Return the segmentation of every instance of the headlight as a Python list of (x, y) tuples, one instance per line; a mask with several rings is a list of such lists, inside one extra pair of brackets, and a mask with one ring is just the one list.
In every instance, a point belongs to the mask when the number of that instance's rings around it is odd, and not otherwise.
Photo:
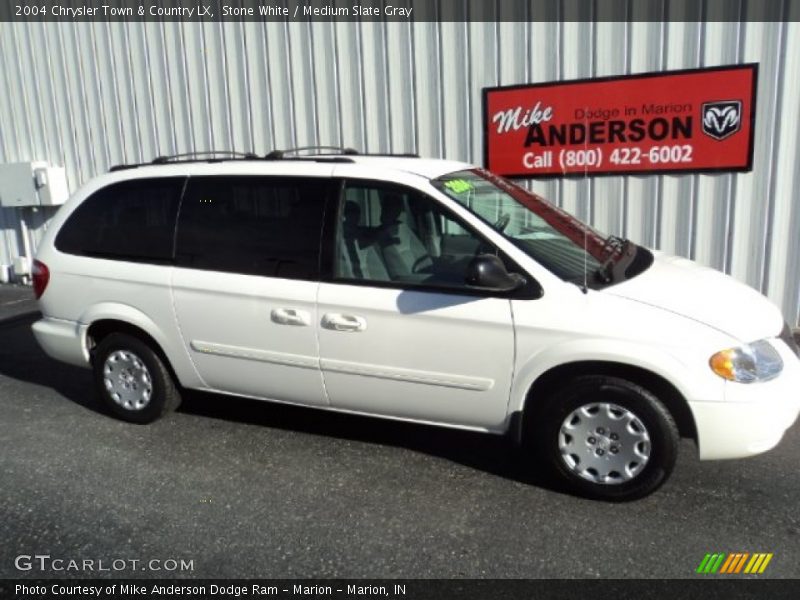
[(761, 340), (741, 347), (723, 350), (713, 355), (710, 359), (711, 369), (717, 374), (725, 379), (741, 383), (749, 383), (769, 380), (777, 376), (783, 368), (783, 362), (779, 354), (767, 340)]

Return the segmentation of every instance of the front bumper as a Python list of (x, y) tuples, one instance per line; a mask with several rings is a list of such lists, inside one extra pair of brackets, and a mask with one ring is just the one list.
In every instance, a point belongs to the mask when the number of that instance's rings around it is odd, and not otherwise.
[(781, 440), (786, 430), (794, 424), (800, 413), (800, 360), (784, 342), (777, 339), (772, 343), (780, 353), (784, 363), (784, 368), (780, 375), (771, 381), (749, 384), (726, 382), (724, 402), (689, 402), (693, 414), (697, 431), (700, 460), (740, 458), (763, 453), (775, 447)]
[(89, 355), (86, 349), (86, 337), (87, 325), (72, 321), (45, 317), (32, 324), (33, 332), (38, 343), (50, 357), (63, 362), (84, 367), (89, 366)]

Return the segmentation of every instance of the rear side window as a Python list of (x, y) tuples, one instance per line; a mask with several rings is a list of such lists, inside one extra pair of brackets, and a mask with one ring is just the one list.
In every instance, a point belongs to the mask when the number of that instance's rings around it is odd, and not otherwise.
[(56, 248), (64, 253), (138, 262), (167, 262), (172, 261), (175, 224), (179, 201), (185, 178), (168, 178), (133, 180), (113, 184), (98, 191), (84, 201), (69, 217), (57, 235), (55, 242)]
[(237, 176), (233, 177), (190, 177), (180, 212), (177, 241), (177, 265), (190, 268), (294, 279), (316, 279), (319, 274), (320, 239), (329, 179)]

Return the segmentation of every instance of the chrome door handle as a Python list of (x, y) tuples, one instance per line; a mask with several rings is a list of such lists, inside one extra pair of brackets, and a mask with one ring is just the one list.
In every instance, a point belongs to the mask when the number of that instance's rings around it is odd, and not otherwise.
[(309, 313), (305, 311), (288, 308), (278, 308), (271, 311), (271, 320), (278, 324), (300, 326), (309, 326), (311, 322)]
[(365, 319), (361, 317), (353, 315), (349, 315), (338, 313), (326, 313), (322, 319), (322, 326), (327, 329), (343, 332), (358, 332), (363, 331), (367, 328), (367, 323)]

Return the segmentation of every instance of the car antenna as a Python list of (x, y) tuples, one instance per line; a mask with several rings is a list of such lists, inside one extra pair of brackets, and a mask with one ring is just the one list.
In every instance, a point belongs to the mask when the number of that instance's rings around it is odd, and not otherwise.
[[(581, 290), (584, 294), (588, 294), (588, 231), (586, 223), (584, 223), (583, 231), (584, 243), (584, 256), (583, 283)], [(588, 161), (586, 157), (588, 153), (588, 144), (586, 136), (584, 139), (584, 177), (585, 183), (588, 183)], [(590, 214), (590, 202), (588, 189), (586, 195), (586, 206), (585, 217), (588, 221)], [(588, 119), (586, 115), (588, 114), (588, 106), (584, 112), (584, 129), (588, 131)]]

